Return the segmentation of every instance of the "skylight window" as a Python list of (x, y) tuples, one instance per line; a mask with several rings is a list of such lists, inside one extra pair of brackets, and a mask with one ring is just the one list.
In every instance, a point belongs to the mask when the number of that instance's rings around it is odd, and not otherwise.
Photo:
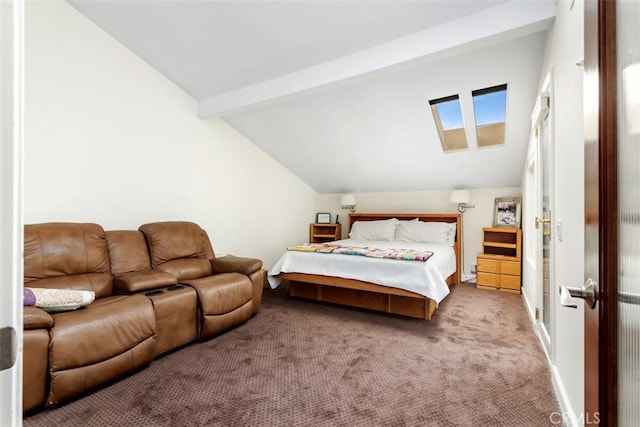
[(483, 89), (472, 91), (473, 102), (475, 117), (478, 147), (483, 147), (504, 144), (505, 136), (506, 106), (507, 86), (508, 85), (504, 84)]
[(459, 97), (458, 94), (446, 97), (432, 100), (429, 101), (444, 152), (466, 149), (468, 149)]

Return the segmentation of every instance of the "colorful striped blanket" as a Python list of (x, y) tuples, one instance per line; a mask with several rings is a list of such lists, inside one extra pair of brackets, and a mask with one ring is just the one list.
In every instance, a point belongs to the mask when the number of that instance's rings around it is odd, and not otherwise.
[(291, 251), (323, 253), (366, 256), (376, 258), (384, 258), (400, 260), (420, 261), (425, 262), (433, 255), (433, 252), (407, 249), (384, 249), (372, 247), (350, 246), (344, 246), (327, 243), (309, 243), (307, 244), (290, 246), (286, 250)]

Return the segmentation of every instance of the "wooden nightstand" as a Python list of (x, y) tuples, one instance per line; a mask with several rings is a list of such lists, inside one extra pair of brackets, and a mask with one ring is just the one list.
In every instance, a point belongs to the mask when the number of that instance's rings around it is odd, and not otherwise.
[(519, 294), (521, 285), (521, 230), (513, 228), (483, 228), (484, 237), (483, 242), (483, 253), (479, 253), (477, 257), (477, 288)]
[(322, 243), (341, 239), (341, 224), (322, 224), (314, 223), (310, 225), (309, 240), (310, 243)]

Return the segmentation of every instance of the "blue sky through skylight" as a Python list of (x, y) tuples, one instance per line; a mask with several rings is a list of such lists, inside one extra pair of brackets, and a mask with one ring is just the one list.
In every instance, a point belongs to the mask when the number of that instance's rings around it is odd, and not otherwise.
[(505, 122), (506, 110), (506, 90), (499, 91), (475, 96), (473, 98), (476, 126), (480, 126), (485, 125)]
[(461, 109), (459, 99), (443, 102), (437, 104), (438, 113), (439, 113), (443, 129), (446, 130), (458, 129), (463, 128), (463, 122)]

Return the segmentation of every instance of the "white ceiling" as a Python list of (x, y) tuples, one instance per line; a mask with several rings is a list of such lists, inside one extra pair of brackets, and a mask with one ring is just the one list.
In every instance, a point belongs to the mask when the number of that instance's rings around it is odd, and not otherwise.
[[(319, 192), (374, 191), (446, 189), (456, 186), (477, 187), (519, 186), (544, 47), (544, 33), (551, 25), (555, 9), (555, 0), (521, 1), (404, 1), (400, 0), (358, 1), (303, 0), (269, 1), (70, 0), (71, 4), (199, 101), (198, 113), (202, 118), (218, 115)], [(476, 149), (470, 91), (502, 83), (509, 83), (506, 142), (504, 147)], [(427, 100), (453, 94), (460, 94), (470, 147), (466, 152), (443, 155)]]

